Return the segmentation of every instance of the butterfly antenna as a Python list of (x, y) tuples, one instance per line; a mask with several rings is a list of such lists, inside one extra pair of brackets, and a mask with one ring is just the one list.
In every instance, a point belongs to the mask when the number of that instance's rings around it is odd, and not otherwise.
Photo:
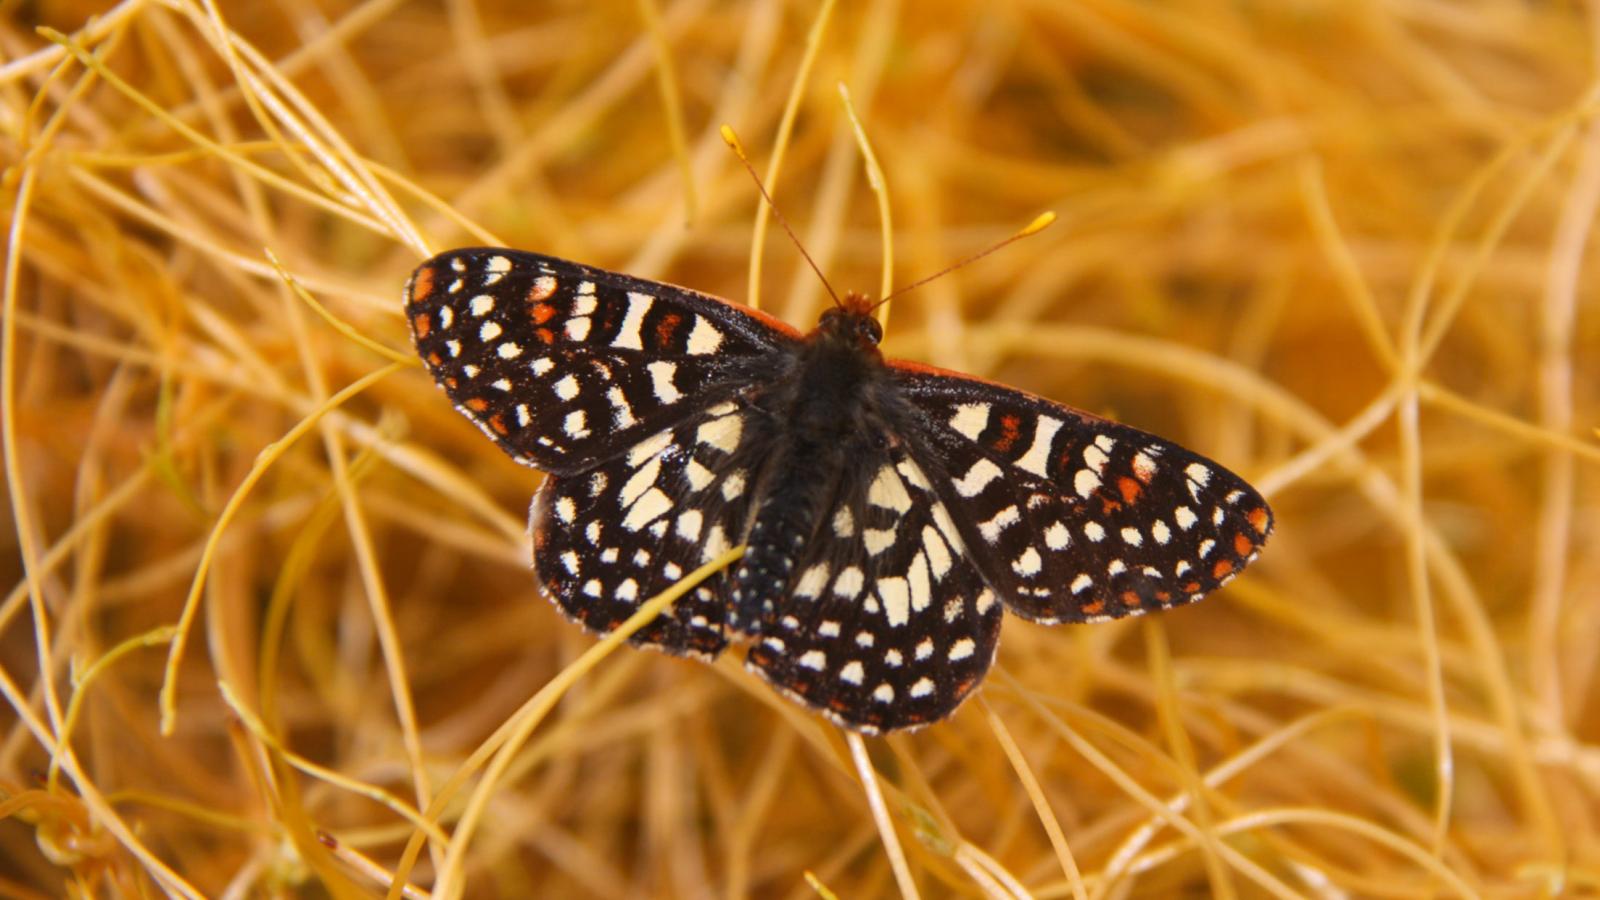
[(836, 306), (843, 307), (842, 302), (821, 270), (810, 256), (771, 197), (749, 160), (738, 137), (729, 125), (722, 125), (720, 129), (721, 136), (734, 152), (749, 173), (773, 214), (803, 257), (820, 279)]
[(983, 258), (1014, 242), (1037, 233), (1052, 224), (1056, 218), (1055, 213), (1047, 211), (1037, 216), (1026, 226), (1017, 232), (982, 251), (958, 261), (941, 270), (903, 287), (897, 289), (874, 303), (868, 310), (875, 309), (891, 299), (914, 289)]

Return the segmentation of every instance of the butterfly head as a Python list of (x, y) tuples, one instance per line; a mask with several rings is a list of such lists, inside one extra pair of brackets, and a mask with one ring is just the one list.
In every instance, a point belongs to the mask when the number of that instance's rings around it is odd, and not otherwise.
[(870, 312), (872, 304), (866, 297), (852, 292), (845, 295), (841, 305), (825, 310), (819, 319), (817, 331), (831, 339), (853, 345), (864, 349), (877, 347), (883, 335), (881, 326)]

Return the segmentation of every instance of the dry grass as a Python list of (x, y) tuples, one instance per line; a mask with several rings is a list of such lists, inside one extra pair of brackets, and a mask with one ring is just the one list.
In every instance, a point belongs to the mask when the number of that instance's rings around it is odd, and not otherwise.
[[(851, 2), (819, 28), (819, 2), (419, 3), (0, 3), (0, 109), (7, 218), (0, 394), (8, 507), (0, 647), (0, 895), (374, 896), (397, 870), (435, 896), (878, 896), (912, 880), (925, 896), (1538, 896), (1600, 893), (1600, 482), (1600, 283), (1583, 263), (1600, 199), (1600, 10), (1576, 0)], [(716, 131), (733, 124), (761, 169), (786, 154), (770, 185), (835, 285), (878, 286), (881, 217), (837, 83), (844, 82), (885, 176), (898, 284), (989, 244), (1051, 207), (1058, 225), (895, 303), (888, 350), (1002, 380), (1166, 434), (1252, 478), (1272, 496), (1280, 526), (1261, 563), (1204, 604), (1149, 620), (1053, 630), (1010, 621), (987, 688), (947, 724), (857, 747), (739, 671), (598, 645), (534, 597), (522, 513), (539, 477), (509, 462), (453, 411), (411, 359), (397, 294), (423, 254), (461, 244), (498, 241), (746, 299), (804, 326), (820, 308), (822, 289), (785, 241), (769, 238), (751, 266), (757, 195)], [(878, 819), (860, 773), (882, 790)]]

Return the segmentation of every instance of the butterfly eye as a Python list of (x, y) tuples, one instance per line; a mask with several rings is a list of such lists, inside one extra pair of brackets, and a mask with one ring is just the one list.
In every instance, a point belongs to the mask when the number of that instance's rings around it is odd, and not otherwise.
[(874, 345), (880, 343), (882, 339), (882, 329), (877, 320), (869, 316), (862, 316), (857, 327), (858, 335), (866, 341)]

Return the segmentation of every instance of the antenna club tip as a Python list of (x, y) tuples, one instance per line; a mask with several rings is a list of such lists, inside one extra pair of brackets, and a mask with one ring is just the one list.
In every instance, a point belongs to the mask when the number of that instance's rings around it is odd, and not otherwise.
[(1036, 217), (1018, 233), (1018, 237), (1028, 236), (1036, 233), (1053, 224), (1056, 220), (1056, 214), (1052, 211), (1045, 211)]
[(726, 124), (722, 124), (719, 129), (720, 136), (729, 146), (742, 156), (744, 155), (744, 150), (739, 138), (732, 128)]

